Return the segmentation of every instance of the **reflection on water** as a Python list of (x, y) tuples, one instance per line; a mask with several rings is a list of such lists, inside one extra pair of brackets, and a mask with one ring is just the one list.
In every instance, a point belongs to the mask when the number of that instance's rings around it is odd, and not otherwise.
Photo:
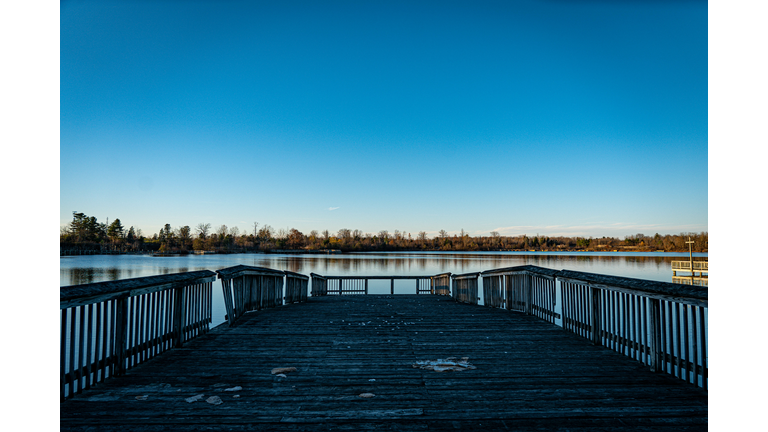
[[(620, 255), (608, 253), (566, 253), (558, 255), (553, 253), (445, 253), (435, 252), (415, 253), (378, 253), (334, 255), (314, 254), (245, 254), (223, 255), (195, 255), (171, 257), (157, 257), (134, 255), (79, 256), (62, 258), (60, 262), (60, 282), (62, 286), (207, 269), (215, 270), (239, 264), (251, 265), (308, 274), (312, 272), (327, 275), (429, 275), (446, 272), (458, 274), (522, 265), (535, 265), (559, 270), (563, 269), (668, 282), (672, 282), (671, 261), (687, 254), (670, 253), (626, 254)], [(708, 254), (695, 254), (704, 258)]]

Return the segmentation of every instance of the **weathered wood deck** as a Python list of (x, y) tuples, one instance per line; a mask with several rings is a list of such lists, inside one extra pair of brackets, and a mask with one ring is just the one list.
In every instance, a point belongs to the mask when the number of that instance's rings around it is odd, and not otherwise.
[[(707, 430), (707, 392), (665, 374), (651, 374), (646, 366), (535, 317), (503, 310), (457, 303), (447, 296), (418, 295), (315, 296), (307, 302), (245, 314), (232, 329), (223, 325), (126, 373), (60, 403), (61, 430), (140, 431), (177, 430), (398, 430), (606, 430)], [(476, 369), (457, 372), (436, 372), (411, 367), (417, 360), (467, 356)], [(270, 373), (274, 367), (297, 367), (283, 379)], [(205, 400), (218, 395), (224, 403), (213, 405)], [(204, 399), (191, 403), (184, 399), (202, 394)], [(375, 393), (374, 398), (360, 398), (361, 393)], [(239, 385), (243, 390), (225, 391)]]

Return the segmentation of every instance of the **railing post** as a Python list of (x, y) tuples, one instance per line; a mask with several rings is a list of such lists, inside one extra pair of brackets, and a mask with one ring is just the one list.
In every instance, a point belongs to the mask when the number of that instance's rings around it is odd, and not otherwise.
[[(115, 363), (116, 368), (115, 375), (122, 375), (126, 372), (126, 367), (125, 363), (126, 355), (127, 325), (128, 306), (127, 302), (128, 296), (126, 295), (116, 299), (116, 315), (115, 324), (116, 322), (114, 347)], [(73, 394), (71, 390), (69, 394)]]
[(531, 282), (532, 276), (528, 273), (524, 279), (525, 287), (525, 311), (527, 315), (531, 315), (532, 311), (532, 304), (531, 306), (532, 298), (532, 284)]
[(419, 280), (417, 277), (416, 282), (416, 293), (418, 296), (419, 292)]
[(394, 295), (394, 279), (391, 279), (391, 295)]
[(592, 299), (591, 304), (591, 313), (592, 335), (592, 343), (595, 345), (600, 345), (602, 342), (600, 316), (600, 300), (599, 302), (600, 289), (595, 287), (591, 287), (591, 295)]
[(653, 372), (659, 372), (663, 367), (661, 354), (662, 350), (660, 338), (661, 333), (660, 322), (660, 299), (649, 299), (650, 303), (649, 331), (650, 359), (650, 370)]
[(365, 279), (365, 293), (367, 296), (368, 292), (368, 279)]
[[(184, 286), (174, 288), (176, 301), (174, 305), (173, 319), (174, 325), (174, 333), (176, 337), (174, 341), (174, 347), (182, 347), (184, 340), (184, 326), (186, 311), (185, 305), (186, 299)], [(237, 314), (236, 305), (233, 309), (233, 314)]]

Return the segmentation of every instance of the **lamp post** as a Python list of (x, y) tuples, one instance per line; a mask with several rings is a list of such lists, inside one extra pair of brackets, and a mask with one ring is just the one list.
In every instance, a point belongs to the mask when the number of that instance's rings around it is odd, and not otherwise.
[(689, 240), (685, 243), (689, 245), (689, 264), (691, 272), (692, 282), (695, 275), (693, 270), (692, 250), (692, 244), (695, 242), (690, 240), (690, 236), (689, 235)]

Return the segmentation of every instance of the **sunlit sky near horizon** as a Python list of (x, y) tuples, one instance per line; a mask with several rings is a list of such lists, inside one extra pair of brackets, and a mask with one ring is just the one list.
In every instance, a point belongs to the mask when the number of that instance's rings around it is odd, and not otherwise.
[(139, 228), (149, 237), (167, 223), (175, 227), (208, 223), (252, 230), (253, 222), (303, 231), (353, 229), (374, 233), (385, 230), (411, 233), (466, 230), (469, 234), (611, 236), (708, 231), (708, 24), (707, 1), (530, 1), (506, 2), (212, 2), (205, 1), (61, 2), (60, 20), (60, 225), (71, 222), (73, 210)]

